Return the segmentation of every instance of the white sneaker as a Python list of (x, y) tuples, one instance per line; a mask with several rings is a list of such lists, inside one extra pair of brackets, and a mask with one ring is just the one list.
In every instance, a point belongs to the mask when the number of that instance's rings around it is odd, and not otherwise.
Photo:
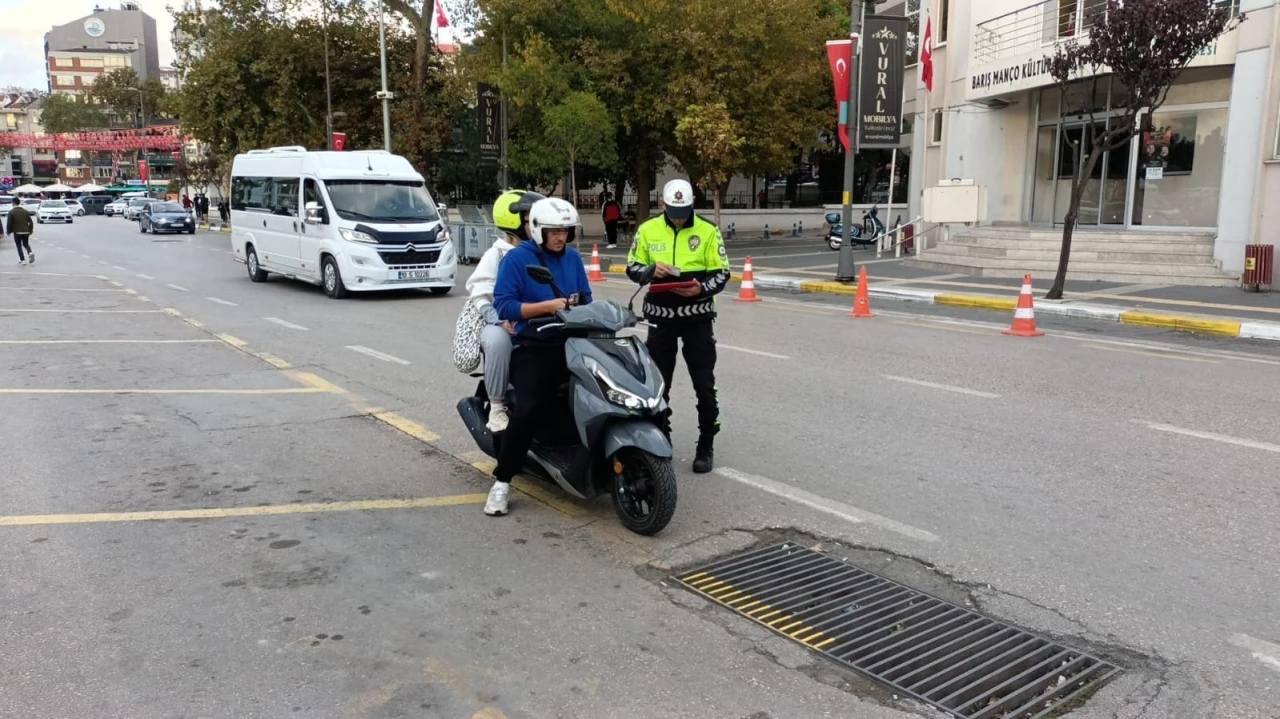
[(496, 481), (495, 482), (489, 493), (487, 501), (484, 508), (484, 514), (491, 516), (502, 516), (508, 514), (508, 500), (510, 489), (510, 484)]
[(487, 427), (490, 432), (495, 434), (503, 432), (508, 428), (509, 422), (509, 415), (505, 406), (491, 406)]
[(34, 265), (34, 253), (29, 251), (28, 256), (28, 264)]

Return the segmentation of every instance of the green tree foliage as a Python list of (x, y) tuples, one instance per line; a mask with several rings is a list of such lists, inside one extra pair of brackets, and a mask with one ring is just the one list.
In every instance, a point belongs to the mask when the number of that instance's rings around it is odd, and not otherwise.
[(616, 161), (614, 122), (604, 104), (593, 94), (585, 92), (570, 92), (560, 103), (544, 110), (544, 138), (550, 147), (559, 151), (570, 172), (571, 197), (577, 198), (576, 173), (574, 169), (578, 163), (600, 168), (607, 168)]
[(132, 67), (116, 69), (104, 74), (97, 79), (90, 94), (95, 100), (113, 109), (118, 116), (134, 117), (137, 124), (141, 125), (146, 118), (153, 118), (165, 113), (167, 103), (167, 91), (158, 78), (152, 77), (143, 82)]
[(104, 129), (109, 126), (108, 118), (99, 107), (92, 104), (80, 102), (65, 94), (55, 94), (44, 97), (41, 108), (41, 123), (46, 133), (78, 132)]
[[(314, 3), (297, 6), (298, 0), (222, 0), (221, 11), (177, 14), (179, 67), (186, 75), (177, 103), (185, 129), (225, 158), (250, 149), (281, 145), (301, 145), (315, 149), (327, 148), (324, 43), (326, 22)], [(381, 87), (377, 11), (358, 2), (333, 2), (329, 8), (327, 28), (330, 52), (330, 82), (334, 112), (345, 114), (334, 121), (334, 131), (346, 132), (348, 146), (354, 149), (383, 147), (382, 104), (373, 98)], [(451, 84), (438, 55), (431, 54), (421, 83), (415, 82), (413, 68), (416, 40), (393, 21), (386, 24), (389, 85), (396, 96), (391, 106), (393, 151), (408, 157), (425, 174), (451, 137), (451, 112), (459, 103), (460, 89)]]
[(684, 156), (692, 159), (683, 164), (694, 183), (713, 197), (716, 224), (720, 225), (721, 193), (733, 175), (742, 165), (741, 149), (746, 141), (740, 136), (738, 123), (731, 117), (724, 103), (712, 104), (690, 105), (678, 123), (675, 132), (678, 142), (685, 151)]

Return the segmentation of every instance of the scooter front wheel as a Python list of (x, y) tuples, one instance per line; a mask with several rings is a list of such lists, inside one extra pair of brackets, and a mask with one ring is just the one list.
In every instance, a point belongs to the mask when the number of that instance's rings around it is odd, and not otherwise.
[(613, 501), (617, 515), (625, 526), (635, 533), (647, 536), (655, 535), (666, 527), (674, 513), (677, 502), (677, 482), (671, 459), (659, 457), (637, 448), (629, 448), (619, 451), (613, 458), (614, 466)]

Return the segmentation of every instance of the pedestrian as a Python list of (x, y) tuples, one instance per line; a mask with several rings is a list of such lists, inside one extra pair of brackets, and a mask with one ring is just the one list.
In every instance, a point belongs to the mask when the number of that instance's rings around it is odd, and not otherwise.
[(767, 199), (768, 197), (766, 189), (760, 189), (757, 195), (758, 207), (760, 209), (767, 209)]
[(184, 194), (181, 202), (184, 209), (189, 211), (192, 209), (193, 203), (188, 195)]
[(221, 221), (224, 226), (229, 223), (229, 204), (225, 198), (221, 198), (218, 204), (218, 208)]
[(207, 225), (208, 215), (208, 197), (201, 192), (196, 199), (196, 204), (197, 214), (201, 222), (206, 223)]
[(604, 223), (606, 232), (608, 250), (617, 248), (618, 230), (622, 217), (621, 207), (611, 193), (605, 192), (602, 210), (602, 219)]
[(4, 234), (13, 235), (19, 257), (19, 265), (26, 264), (34, 264), (34, 253), (31, 248), (29, 242), (34, 226), (30, 212), (19, 204), (15, 204), (9, 212), (7, 227)]
[[(653, 285), (693, 282), (692, 286), (657, 292), (651, 287), (644, 300), (643, 313), (651, 325), (646, 345), (664, 380), (664, 397), (668, 402), (675, 368), (678, 345), (683, 342), (683, 353), (697, 399), (699, 434), (693, 466), (694, 473), (709, 473), (714, 465), (714, 437), (720, 430), (717, 390), (715, 381), (716, 341), (714, 333), (715, 297), (727, 287), (731, 273), (726, 251), (718, 228), (693, 212), (693, 188), (686, 180), (674, 179), (665, 185), (662, 198), (663, 214), (640, 224), (629, 252), (627, 275), (637, 282), (647, 267), (653, 266)], [(671, 431), (669, 407), (663, 419), (663, 428), (669, 438)]]

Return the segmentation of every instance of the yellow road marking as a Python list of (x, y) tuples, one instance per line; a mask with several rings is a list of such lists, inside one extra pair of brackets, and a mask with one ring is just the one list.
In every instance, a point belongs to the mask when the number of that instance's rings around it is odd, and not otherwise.
[[(512, 487), (518, 491), (558, 512), (571, 517), (581, 516), (586, 513), (585, 509), (544, 487), (539, 483), (518, 475), (512, 482)], [(496, 466), (496, 461), (486, 458), (468, 462), (471, 466), (486, 475), (491, 475)], [(465, 453), (461, 458), (465, 461), (468, 455), (476, 455), (485, 456), (481, 453)]]
[[(375, 408), (369, 408), (367, 411), (369, 415), (410, 436), (429, 444), (439, 441), (440, 437), (419, 424), (393, 412), (385, 411)], [(316, 376), (316, 380), (321, 379)]]
[(995, 331), (983, 331), (972, 329), (950, 326), (944, 323), (917, 322), (904, 320), (893, 320), (894, 324), (914, 326), (930, 329), (935, 329), (979, 335), (991, 335)]
[(325, 393), (322, 389), (310, 387), (301, 388), (292, 387), (273, 389), (108, 389), (72, 389), (50, 388), (36, 389), (0, 388), (0, 394), (144, 394), (159, 395), (182, 394), (234, 395), (310, 394)]
[(0, 516), (0, 526), (19, 526), (65, 524), (125, 522), (189, 519), (213, 519), (233, 517), (302, 514), (332, 512), (421, 508), (481, 504), (487, 500), (487, 494), (463, 494), (457, 495), (408, 499), (362, 500), (340, 502), (224, 508), (69, 514)]
[(263, 352), (255, 352), (253, 355), (259, 358), (278, 369), (288, 369), (292, 367), (292, 365), (286, 361), (273, 355)]
[(99, 279), (107, 279), (105, 276), (85, 274), (58, 273), (40, 272), (28, 272), (6, 271), (0, 271), (0, 274), (5, 275), (43, 276), (56, 277), (91, 277)]
[(216, 334), (215, 336), (220, 340), (238, 349), (244, 349), (248, 344), (244, 341), (228, 334)]
[(507, 719), (507, 715), (497, 708), (491, 706), (487, 706), (474, 714), (472, 719)]
[(185, 344), (208, 343), (218, 343), (218, 340), (210, 339), (161, 340), (123, 339), (85, 339), (83, 340), (0, 340), (0, 344), (31, 344), (35, 345), (52, 344)]
[(71, 288), (49, 287), (15, 287), (7, 286), (5, 287), (0, 287), (0, 290), (23, 291), (43, 291), (66, 292), (119, 292), (126, 291), (121, 289), (93, 288)]
[(172, 316), (178, 317), (182, 317), (182, 313), (178, 310), (174, 308), (163, 308), (161, 311)]
[(1129, 348), (1117, 347), (1093, 344), (1082, 344), (1079, 346), (1092, 349), (1125, 353), (1153, 357), (1193, 362), (1220, 364), (1220, 361), (1211, 359), (1196, 357), (1169, 352), (1159, 351), (1147, 351)]
[(183, 321), (192, 326), (199, 329), (203, 328), (204, 324), (198, 320), (194, 319), (195, 318), (183, 317)]
[(102, 309), (51, 309), (22, 308), (18, 309), (0, 309), (0, 313), (12, 312), (41, 313), (72, 313), (137, 314), (148, 313), (157, 314), (163, 312), (160, 310), (124, 310)]

